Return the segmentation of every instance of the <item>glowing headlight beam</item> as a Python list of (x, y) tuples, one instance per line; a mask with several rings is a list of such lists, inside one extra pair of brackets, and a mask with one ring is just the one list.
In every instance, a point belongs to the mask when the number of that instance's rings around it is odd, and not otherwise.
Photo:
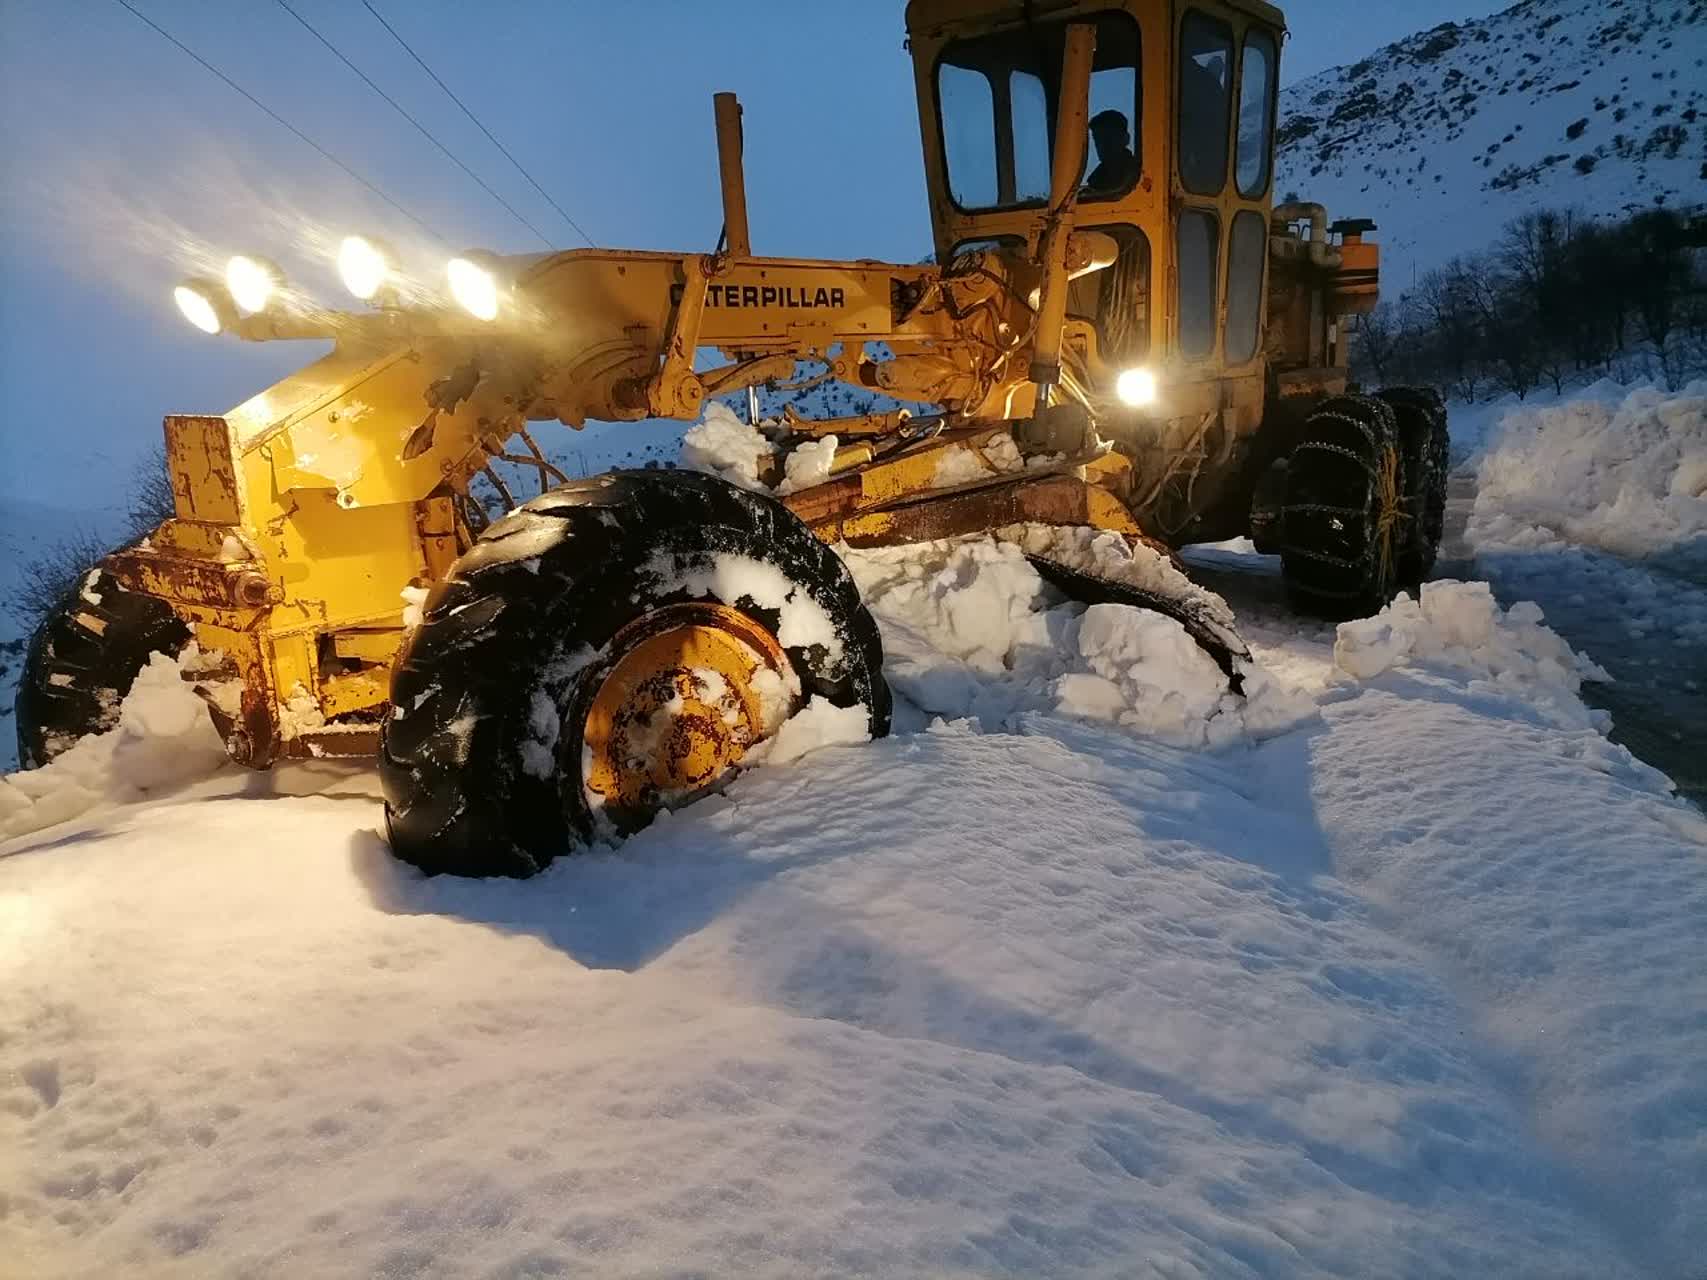
[(232, 300), (243, 314), (256, 314), (265, 309), (282, 283), (282, 276), (277, 267), (268, 260), (237, 254), (228, 260), (225, 272), (225, 284)]
[(1156, 380), (1153, 372), (1143, 368), (1133, 368), (1121, 372), (1116, 381), (1116, 395), (1123, 404), (1130, 407), (1144, 407), (1155, 402), (1157, 390)]
[(495, 318), (498, 308), (498, 282), (493, 273), (466, 258), (459, 257), (448, 261), (446, 272), (452, 296), (458, 305), (477, 319), (489, 321)]
[(365, 301), (373, 300), (393, 276), (395, 269), (394, 260), (389, 252), (381, 243), (359, 235), (349, 235), (342, 240), (337, 257), (337, 268), (344, 287), (356, 298)]
[(193, 326), (205, 333), (216, 336), (232, 319), (229, 302), (222, 298), (220, 287), (216, 282), (193, 278), (174, 287), (173, 298), (180, 312)]

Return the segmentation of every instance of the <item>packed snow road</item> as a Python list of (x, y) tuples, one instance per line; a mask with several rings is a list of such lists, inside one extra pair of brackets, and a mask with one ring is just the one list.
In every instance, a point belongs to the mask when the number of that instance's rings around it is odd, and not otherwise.
[(907, 710), (893, 738), (768, 764), (611, 851), (561, 860), (530, 882), (421, 879), (383, 846), (373, 781), (360, 769), (294, 766), (256, 777), (223, 766), (168, 663), (148, 672), (118, 731), (0, 789), (13, 839), (0, 848), (0, 1259), (23, 1275), (729, 1275), (1604, 1276), (1682, 1274), (1707, 1247), (1707, 1161), (1700, 1062), (1707, 1059), (1707, 823), (1597, 727), (1575, 692), (1584, 666), (1526, 611), (1499, 612), (1484, 589), (1446, 584), (1342, 634), (1287, 619), (1255, 557), (1209, 552), (1207, 574), (1233, 597), (1271, 685), (1236, 718), (1148, 614), (1087, 613), (1052, 596), (1016, 552), (976, 543), (856, 559)]

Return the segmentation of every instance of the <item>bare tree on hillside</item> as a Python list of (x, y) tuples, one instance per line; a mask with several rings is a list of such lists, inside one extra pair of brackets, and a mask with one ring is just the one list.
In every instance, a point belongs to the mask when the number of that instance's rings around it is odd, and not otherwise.
[(1442, 370), (1451, 390), (1466, 399), (1474, 399), (1479, 374), (1480, 330), (1472, 283), (1472, 270), (1463, 259), (1454, 259), (1448, 267), (1425, 274), (1416, 292), (1417, 305), (1432, 335)]
[(134, 473), (126, 510), (127, 525), (132, 537), (144, 537), (175, 514), (175, 501), (163, 444), (159, 444), (148, 452), (138, 463)]

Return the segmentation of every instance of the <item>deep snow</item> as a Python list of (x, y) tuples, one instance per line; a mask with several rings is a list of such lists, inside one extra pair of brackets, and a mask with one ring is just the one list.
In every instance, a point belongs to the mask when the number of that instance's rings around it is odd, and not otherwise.
[[(1108, 718), (1061, 715), (1025, 661), (976, 666), (976, 691), (1003, 713), (949, 721), (905, 708), (896, 737), (768, 763), (613, 850), (560, 861), (531, 882), (424, 880), (385, 851), (372, 779), (360, 768), (296, 765), (257, 777), (228, 768), (0, 846), (0, 1182), (11, 1258), (29, 1275), (1066, 1275), (1674, 1275), (1707, 1248), (1699, 1062), (1707, 1058), (1707, 821), (1666, 795), (1666, 782), (1569, 711), (1577, 667), (1525, 611), (1498, 612), (1472, 587), (1436, 583), (1434, 617), (1390, 611), (1412, 646), (1368, 681), (1336, 664), (1334, 630), (1291, 621), (1272, 603), (1275, 582), (1238, 549), (1206, 553), (1201, 573), (1231, 597), (1261, 668), (1310, 705), (1295, 728), (1192, 750)], [(986, 585), (1016, 632), (1089, 620), (1025, 583), (1015, 564), (979, 544), (919, 552), (921, 595), (873, 599), (888, 636), (909, 617), (964, 665), (990, 611), (924, 607), (927, 597)], [(1139, 661), (1187, 664), (1168, 636), (1115, 614)]]

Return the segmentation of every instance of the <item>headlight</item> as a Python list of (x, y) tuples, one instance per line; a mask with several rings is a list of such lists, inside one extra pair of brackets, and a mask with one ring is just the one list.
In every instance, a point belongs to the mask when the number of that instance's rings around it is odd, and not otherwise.
[(358, 235), (350, 235), (342, 240), (337, 257), (337, 268), (342, 282), (347, 290), (359, 300), (370, 301), (383, 289), (395, 270), (394, 260), (387, 247), (380, 242)]
[(1121, 402), (1130, 407), (1142, 407), (1154, 403), (1157, 389), (1155, 375), (1145, 368), (1133, 368), (1121, 372), (1116, 381), (1116, 395)]
[(217, 334), (235, 322), (236, 317), (228, 296), (217, 282), (205, 279), (198, 278), (187, 280), (175, 287), (173, 296), (178, 309), (191, 324), (207, 334)]
[(496, 316), (498, 308), (498, 281), (493, 273), (467, 258), (450, 259), (446, 271), (451, 293), (457, 304), (476, 318), (488, 321)]
[(229, 258), (225, 273), (226, 286), (232, 300), (244, 314), (255, 314), (265, 309), (276, 291), (282, 284), (282, 274), (276, 265), (265, 259), (241, 255)]

